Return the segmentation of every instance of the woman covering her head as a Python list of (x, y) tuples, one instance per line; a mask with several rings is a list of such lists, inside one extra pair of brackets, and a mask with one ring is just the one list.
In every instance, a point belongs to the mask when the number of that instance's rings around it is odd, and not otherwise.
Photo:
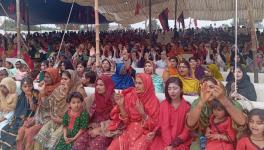
[(115, 85), (115, 89), (124, 89), (134, 86), (133, 76), (135, 75), (136, 71), (132, 68), (130, 67), (132, 66), (127, 66), (123, 63), (121, 63), (116, 65), (116, 71), (114, 75), (112, 77), (113, 82), (114, 80)]
[(219, 81), (224, 81), (222, 74), (219, 72), (219, 69), (217, 65), (215, 64), (209, 64), (208, 67), (208, 71), (210, 71), (212, 77), (213, 77)]
[(90, 123), (89, 130), (80, 136), (73, 146), (73, 150), (87, 150), (87, 147), (92, 150), (104, 150), (108, 147), (112, 140), (108, 133), (109, 133), (106, 128), (108, 123), (107, 123), (110, 119), (110, 113), (113, 107), (114, 92), (114, 84), (110, 76), (100, 76), (96, 81), (95, 90), (95, 94), (93, 95), (86, 108), (90, 115), (91, 120)]
[(118, 94), (115, 99), (116, 105), (113, 109), (110, 114), (112, 121), (108, 128), (111, 131), (115, 131), (120, 128), (124, 130), (122, 130), (122, 134), (114, 139), (108, 149), (109, 150), (125, 149), (144, 150), (148, 149), (150, 144), (149, 140), (147, 138), (148, 133), (152, 132), (158, 122), (159, 106), (159, 102), (155, 94), (155, 91), (151, 76), (147, 74), (143, 73), (136, 75), (135, 86), (125, 90)]
[(0, 67), (0, 83), (2, 79), (8, 77), (9, 75), (10, 74), (8, 69), (4, 67)]
[(48, 148), (53, 148), (57, 145), (55, 145), (63, 133), (62, 118), (66, 111), (67, 111), (68, 107), (66, 100), (68, 94), (74, 91), (80, 92), (83, 96), (84, 97), (86, 97), (86, 94), (82, 85), (75, 71), (71, 70), (67, 70), (62, 73), (61, 83), (52, 93), (47, 99), (48, 104), (42, 107), (45, 107), (50, 109), (45, 111), (49, 111), (51, 115), (51, 120), (46, 120), (45, 122), (41, 122), (44, 120), (39, 120), (43, 126), (39, 132), (35, 137), (36, 143), (37, 141), (36, 147), (39, 143), (41, 147)]
[(44, 72), (44, 77), (45, 89), (44, 87), (45, 96), (49, 96), (53, 91), (55, 88), (59, 86), (61, 81), (61, 77), (59, 73), (59, 70), (55, 68), (47, 68)]
[(33, 119), (31, 121), (27, 126), (22, 126), (21, 128), (24, 132), (25, 133), (19, 135), (17, 142), (19, 146), (19, 148), (22, 148), (17, 150), (23, 150), (23, 148), (31, 150), (32, 149), (34, 148), (34, 143), (33, 139), (40, 129), (41, 129), (42, 125), (49, 121), (50, 119), (49, 101), (47, 99), (60, 84), (61, 80), (61, 78), (58, 69), (53, 68), (49, 68), (44, 71), (44, 81), (39, 84), (39, 91), (40, 89), (39, 96), (40, 100), (38, 102), (38, 107), (36, 111), (37, 112)]
[(166, 100), (163, 101), (160, 105), (159, 117), (159, 121), (154, 131), (155, 132), (150, 133), (149, 136), (154, 138), (153, 142), (151, 144), (150, 149), (153, 150), (163, 150), (166, 148), (185, 149), (189, 149), (189, 147), (191, 143), (189, 131), (185, 126), (186, 116), (190, 109), (190, 106), (185, 100), (182, 96), (183, 94), (183, 84), (180, 79), (175, 77), (172, 77), (167, 80), (165, 87), (165, 92)]
[[(2, 130), (2, 135), (0, 139), (1, 142), (3, 143), (2, 148), (7, 150), (10, 149), (14, 148), (14, 145), (15, 147), (17, 141), (20, 141), (19, 137), (24, 134), (23, 130), (19, 130), (22, 125), (26, 125), (31, 118), (35, 114), (35, 110), (37, 103), (37, 98), (34, 96), (33, 91), (33, 81), (29, 78), (23, 78), (21, 82), (21, 87), (22, 92), (19, 96), (18, 99), (13, 118), (11, 123), (5, 126)], [(16, 147), (18, 148), (16, 149), (22, 149), (20, 142), (18, 142)]]
[(11, 78), (9, 77), (7, 77), (3, 79), (2, 80), (0, 83), (0, 130), (5, 126), (10, 123), (12, 116), (13, 118), (15, 107), (16, 107), (17, 99), (16, 89), (16, 85), (15, 81)]
[[(226, 86), (227, 94), (236, 99), (241, 100), (246, 98), (248, 100), (252, 101), (256, 101), (257, 99), (256, 91), (255, 90), (254, 86), (251, 82), (249, 77), (245, 71), (243, 69), (242, 65), (238, 64), (237, 67), (236, 78), (237, 76), (237, 93), (233, 93), (235, 92), (235, 79), (229, 81)], [(233, 70), (233, 76), (235, 76), (235, 67)]]

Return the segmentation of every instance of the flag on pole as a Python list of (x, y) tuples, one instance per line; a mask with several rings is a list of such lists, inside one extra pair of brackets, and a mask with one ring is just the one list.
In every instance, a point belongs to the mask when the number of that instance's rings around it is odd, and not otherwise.
[(137, 2), (135, 10), (135, 15), (139, 15), (141, 7), (141, 6), (137, 0)]
[(183, 10), (180, 16), (179, 16), (177, 20), (178, 20), (179, 23), (181, 23), (183, 28), (185, 28), (184, 17)]
[(164, 9), (159, 15), (159, 20), (161, 24), (164, 31), (169, 31), (168, 15), (169, 12), (168, 8)]
[(15, 12), (15, 5), (13, 1), (11, 1), (8, 8), (10, 13), (10, 14), (14, 14)]

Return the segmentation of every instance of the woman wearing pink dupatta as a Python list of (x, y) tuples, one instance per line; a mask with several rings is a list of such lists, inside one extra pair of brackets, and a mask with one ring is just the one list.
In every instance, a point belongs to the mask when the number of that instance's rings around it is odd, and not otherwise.
[(111, 145), (108, 148), (108, 150), (147, 150), (149, 147), (151, 142), (148, 138), (148, 134), (153, 131), (155, 127), (158, 122), (159, 106), (159, 101), (155, 95), (154, 88), (151, 76), (147, 74), (137, 74), (135, 82), (135, 88), (133, 87), (125, 90), (115, 98), (117, 105), (113, 109), (110, 115), (112, 120), (111, 124), (109, 125), (108, 129), (112, 131), (118, 130), (122, 130), (122, 134), (112, 141)]
[(159, 121), (158, 125), (153, 133), (150, 133), (149, 136), (151, 137), (155, 136), (150, 148), (152, 150), (189, 150), (189, 147), (191, 143), (191, 139), (189, 130), (185, 127), (186, 114), (188, 113), (190, 109), (190, 105), (183, 99), (182, 94), (183, 85), (180, 79), (175, 77), (172, 77), (167, 80), (165, 87), (165, 92), (166, 100), (163, 101), (160, 105), (159, 117)]

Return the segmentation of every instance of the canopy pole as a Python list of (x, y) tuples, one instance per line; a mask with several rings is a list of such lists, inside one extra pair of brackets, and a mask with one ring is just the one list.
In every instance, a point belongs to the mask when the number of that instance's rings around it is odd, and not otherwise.
[(20, 0), (16, 0), (16, 10), (17, 24), (17, 57), (20, 58), (20, 55), (21, 51), (20, 53), (21, 49), (21, 40), (20, 42), (21, 37), (20, 32), (21, 32), (20, 19)]
[(251, 0), (246, 1), (248, 2), (248, 13), (249, 25), (251, 32), (251, 38), (252, 46), (253, 56), (253, 60), (254, 76), (254, 82), (257, 83), (258, 83), (258, 72), (257, 61), (255, 61), (255, 60), (257, 53), (258, 44), (256, 31), (253, 13), (252, 4), (253, 1)]
[(29, 4), (28, 0), (26, 1), (26, 5), (27, 19), (27, 25), (28, 35), (30, 35), (30, 26), (29, 15), (30, 17), (29, 12)]
[(175, 6), (174, 19), (174, 28), (176, 31), (177, 27), (177, 0), (175, 0)]
[(152, 18), (151, 20), (152, 16), (152, 0), (149, 0), (149, 28), (150, 40), (150, 44), (152, 47), (152, 41), (153, 43), (152, 38)]
[(99, 47), (100, 49), (100, 45), (99, 41), (100, 43), (99, 30), (100, 30), (99, 17), (98, 1), (99, 0), (95, 0), (95, 5), (94, 9), (95, 13), (95, 25), (96, 39), (95, 38), (96, 46), (96, 66), (99, 66), (100, 52)]

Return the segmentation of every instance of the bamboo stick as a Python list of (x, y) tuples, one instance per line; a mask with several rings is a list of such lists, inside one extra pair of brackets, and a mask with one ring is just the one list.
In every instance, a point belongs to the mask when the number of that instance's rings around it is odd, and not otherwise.
[(20, 0), (16, 0), (16, 9), (17, 23), (17, 57), (20, 58), (21, 43), (20, 41), (21, 37), (20, 33), (21, 29), (20, 22)]
[(98, 0), (95, 0), (95, 5), (94, 9), (95, 13), (95, 25), (96, 39), (95, 38), (96, 42), (96, 66), (99, 66), (100, 53), (100, 49), (98, 48), (100, 48), (100, 44), (99, 41), (100, 43), (99, 30), (100, 30), (99, 17), (98, 2)]
[(253, 1), (251, 0), (249, 0), (247, 1), (248, 5), (248, 12), (249, 26), (251, 33), (251, 38), (252, 46), (253, 56), (254, 72), (254, 82), (257, 83), (258, 83), (258, 71), (257, 62), (255, 60), (257, 52), (258, 44), (257, 38), (255, 25), (253, 13), (253, 9), (252, 5)]

